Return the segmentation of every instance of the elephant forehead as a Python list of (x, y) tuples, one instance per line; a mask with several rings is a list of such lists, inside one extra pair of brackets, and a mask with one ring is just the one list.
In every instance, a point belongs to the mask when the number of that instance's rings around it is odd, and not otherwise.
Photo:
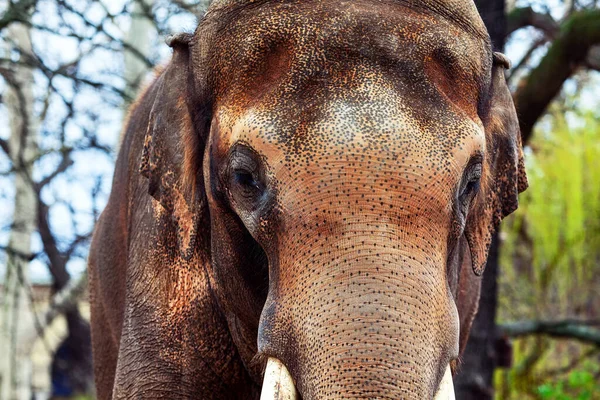
[(383, 7), (374, 2), (313, 2), (271, 3), (268, 8), (259, 6), (239, 11), (233, 21), (219, 35), (220, 40), (216, 43), (213, 70), (218, 71), (215, 108), (220, 130), (219, 148), (224, 151), (236, 140), (251, 142), (276, 166), (275, 157), (285, 169), (302, 168), (320, 163), (334, 162), (340, 154), (355, 154), (355, 161), (372, 153), (383, 157), (391, 169), (410, 162), (424, 167), (453, 172), (461, 162), (460, 154), (469, 153), (483, 141), (478, 109), (485, 72), (489, 69), (486, 40), (441, 16), (411, 9), (392, 2)]
[[(436, 13), (424, 7), (409, 7), (403, 2), (354, 1), (350, 2), (308, 1), (271, 3), (236, 11), (234, 17), (218, 35), (218, 39), (212, 48), (211, 68), (216, 75), (215, 92), (217, 103), (242, 112), (249, 108), (277, 102), (288, 108), (288, 114), (322, 100), (325, 94), (337, 87), (352, 89), (368, 83), (388, 82), (414, 102), (420, 102), (423, 110), (444, 107), (458, 107), (472, 119), (477, 119), (477, 108), (482, 90), (487, 84), (491, 60), (491, 53), (487, 36), (476, 28), (477, 24), (467, 27), (449, 13)], [(372, 90), (382, 85), (371, 85)]]

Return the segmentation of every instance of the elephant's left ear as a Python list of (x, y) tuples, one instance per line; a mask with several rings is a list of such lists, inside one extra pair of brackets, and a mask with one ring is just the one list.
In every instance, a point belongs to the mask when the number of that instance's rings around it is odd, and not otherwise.
[(486, 139), (486, 152), (484, 172), (481, 189), (477, 200), (469, 214), (465, 229), (465, 235), (470, 249), (473, 269), (476, 274), (480, 276), (484, 269), (493, 235), (497, 229), (502, 219), (518, 208), (518, 194), (526, 189), (528, 185), (525, 171), (521, 139), (517, 116), (512, 98), (504, 77), (504, 70), (510, 66), (508, 59), (501, 53), (494, 53), (491, 87), (487, 112), (483, 117)]
[(192, 71), (189, 46), (192, 36), (184, 33), (167, 39), (167, 43), (173, 48), (172, 60), (162, 72), (149, 90), (154, 96), (146, 132), (140, 170), (141, 174), (148, 179), (148, 193), (160, 203), (165, 212), (165, 216), (170, 219), (177, 232), (177, 236), (180, 253), (186, 260), (192, 254), (198, 232), (198, 222), (206, 208), (204, 189), (201, 170), (204, 141), (206, 133), (204, 113), (196, 106), (198, 102), (194, 101)]

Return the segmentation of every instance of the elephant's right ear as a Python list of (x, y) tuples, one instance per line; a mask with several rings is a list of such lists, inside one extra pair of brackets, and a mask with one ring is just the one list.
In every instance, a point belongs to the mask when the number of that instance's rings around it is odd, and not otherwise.
[(504, 77), (504, 72), (510, 65), (509, 61), (502, 53), (494, 53), (489, 103), (487, 111), (483, 117), (486, 140), (486, 151), (484, 173), (482, 180), (482, 188), (477, 200), (469, 214), (464, 233), (469, 246), (473, 270), (479, 276), (484, 269), (493, 235), (502, 219), (518, 208), (518, 194), (527, 188), (527, 181), (524, 164), (519, 124), (512, 98)]
[(190, 43), (193, 35), (181, 34), (168, 39), (166, 43), (174, 49), (171, 61), (154, 83), (156, 93), (150, 115), (145, 137), (140, 172), (149, 180), (148, 193), (160, 203), (176, 226), (180, 253), (186, 259), (192, 255), (198, 234), (198, 222), (206, 210), (206, 200), (202, 175), (202, 158), (207, 127), (206, 121), (211, 119), (204, 112), (205, 108), (198, 104), (193, 92), (193, 71), (190, 60)]

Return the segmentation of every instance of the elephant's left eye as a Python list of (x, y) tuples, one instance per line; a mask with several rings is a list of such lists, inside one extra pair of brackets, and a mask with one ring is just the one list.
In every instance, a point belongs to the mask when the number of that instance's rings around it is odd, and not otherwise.
[(257, 181), (254, 177), (252, 173), (244, 170), (235, 170), (234, 173), (234, 179), (237, 184), (249, 188), (258, 189), (259, 185)]
[(473, 199), (479, 190), (482, 171), (482, 162), (473, 162), (467, 168), (463, 176), (459, 198), (461, 213), (466, 216), (470, 205)]

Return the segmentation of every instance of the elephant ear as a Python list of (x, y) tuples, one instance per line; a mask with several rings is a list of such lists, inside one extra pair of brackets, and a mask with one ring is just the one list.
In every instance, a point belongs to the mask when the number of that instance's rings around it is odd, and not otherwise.
[(173, 48), (172, 60), (154, 83), (156, 93), (150, 115), (144, 142), (140, 171), (142, 175), (148, 179), (148, 192), (166, 211), (165, 216), (171, 220), (171, 226), (175, 226), (180, 255), (186, 260), (190, 259), (197, 244), (198, 226), (202, 216), (207, 210), (201, 169), (207, 118), (193, 92), (193, 74), (190, 58), (189, 46), (193, 36), (188, 34), (180, 34), (167, 39), (167, 44)]
[(487, 112), (483, 117), (486, 140), (486, 153), (481, 192), (468, 217), (464, 233), (469, 246), (473, 270), (477, 275), (481, 275), (484, 269), (493, 235), (498, 227), (502, 219), (518, 208), (518, 194), (526, 189), (528, 185), (525, 171), (520, 133), (518, 121), (512, 98), (504, 77), (504, 70), (510, 67), (510, 61), (501, 53), (494, 53), (491, 87)]

